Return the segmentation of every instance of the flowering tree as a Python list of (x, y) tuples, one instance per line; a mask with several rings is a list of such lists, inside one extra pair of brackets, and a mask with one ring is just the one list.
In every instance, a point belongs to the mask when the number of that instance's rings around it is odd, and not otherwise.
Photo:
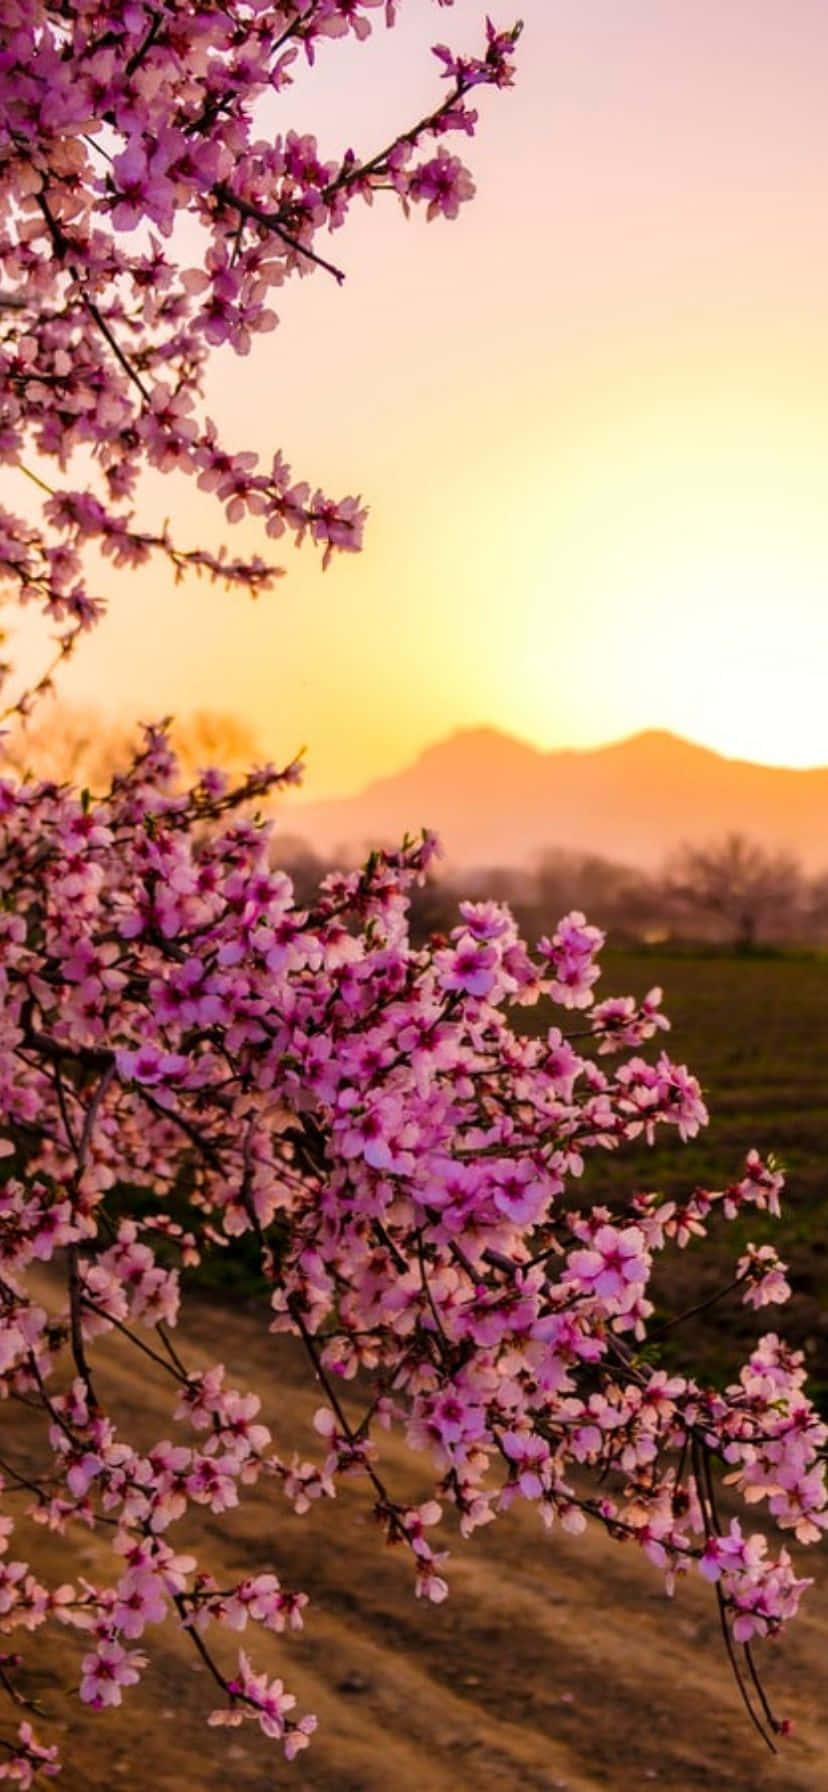
[[(116, 1705), (144, 1670), (155, 1624), (181, 1624), (219, 1688), (211, 1724), (255, 1722), (293, 1758), (315, 1722), (242, 1651), (228, 1669), (220, 1631), (299, 1626), (306, 1600), (268, 1572), (222, 1585), (198, 1564), (192, 1508), (224, 1513), (263, 1477), (298, 1511), (334, 1495), (340, 1475), (361, 1475), (386, 1535), (409, 1545), (420, 1595), (439, 1602), (447, 1591), (437, 1530), (443, 1505), (455, 1508), (464, 1535), (521, 1498), (573, 1533), (593, 1522), (637, 1543), (671, 1582), (695, 1566), (713, 1585), (736, 1675), (760, 1729), (775, 1730), (749, 1651), (795, 1613), (802, 1588), (786, 1551), (719, 1518), (717, 1480), (766, 1505), (773, 1527), (811, 1543), (828, 1522), (822, 1463), (827, 1435), (804, 1392), (801, 1360), (770, 1332), (722, 1392), (655, 1366), (648, 1288), (654, 1257), (746, 1209), (777, 1211), (781, 1176), (751, 1153), (741, 1178), (719, 1193), (696, 1189), (681, 1206), (642, 1194), (615, 1208), (580, 1206), (571, 1191), (586, 1156), (670, 1126), (691, 1137), (706, 1118), (698, 1085), (683, 1067), (638, 1049), (665, 1027), (659, 996), (593, 1002), (601, 934), (571, 913), (530, 952), (504, 906), (462, 902), (452, 936), (415, 949), (407, 933), (407, 895), (434, 851), (427, 837), (323, 882), (311, 906), (299, 910), (250, 803), (298, 775), (265, 767), (235, 787), (214, 771), (183, 791), (166, 734), (159, 728), (104, 794), (9, 777), (0, 782), (0, 1217), (0, 1385), (41, 1423), (37, 1460), (3, 1442), (0, 1533), (8, 1550), (20, 1512), (68, 1538), (87, 1525), (112, 1543), (110, 1578), (53, 1584), (7, 1552), (0, 1576), (0, 1625), (14, 1637), (57, 1620), (79, 1632), (79, 1697), (93, 1708)], [(230, 523), (252, 511), (270, 536), (308, 536), (330, 554), (359, 547), (364, 516), (355, 498), (331, 501), (288, 470), (227, 448), (198, 407), (206, 357), (222, 343), (244, 355), (255, 332), (273, 328), (268, 293), (294, 273), (336, 269), (319, 242), (378, 188), (452, 218), (473, 187), (448, 141), (475, 128), (471, 89), (510, 84), (515, 33), (488, 26), (478, 57), (435, 50), (446, 85), (433, 110), (377, 153), (323, 162), (313, 136), (257, 136), (257, 111), (336, 38), (367, 35), (377, 0), (0, 0), (2, 458), (42, 488), (40, 519), (1, 513), (6, 586), (54, 622), (62, 659), (101, 612), (83, 574), (88, 543), (128, 567), (156, 555), (254, 592), (273, 576), (265, 562), (212, 555), (140, 527), (129, 504), (144, 465), (188, 474), (223, 503)], [(323, 1390), (317, 1461), (275, 1455), (255, 1393), (226, 1386), (221, 1367), (196, 1368), (173, 1342), (185, 1269), (246, 1233), (257, 1247), (266, 1324), (300, 1338)], [(99, 1345), (116, 1330), (169, 1379), (172, 1440), (139, 1447), (98, 1392)], [(434, 1497), (412, 1509), (386, 1484), (375, 1434), (394, 1425), (434, 1460)], [(25, 1786), (60, 1765), (25, 1717), (3, 1740), (0, 1777)], [(784, 1267), (768, 1246), (747, 1249), (735, 1272), (743, 1297), (758, 1309), (787, 1295)], [(568, 1038), (552, 1017), (534, 1038), (520, 1031), (520, 1010), (542, 999), (579, 1023)], [(27, 1704), (25, 1660), (0, 1656), (0, 1678), (12, 1702)], [(204, 250), (194, 266), (178, 248), (177, 223), (186, 215)]]

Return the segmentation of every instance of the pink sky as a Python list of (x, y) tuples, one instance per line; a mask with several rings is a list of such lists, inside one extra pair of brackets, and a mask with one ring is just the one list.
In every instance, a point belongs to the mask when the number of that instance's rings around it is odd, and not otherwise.
[[(248, 362), (216, 361), (209, 406), (234, 446), (282, 447), (298, 472), (338, 493), (361, 489), (373, 509), (364, 554), (321, 575), (310, 554), (288, 556), (289, 578), (255, 607), (199, 587), (172, 593), (161, 569), (117, 586), (110, 619), (65, 679), (66, 695), (145, 717), (206, 706), (247, 715), (267, 752), (281, 758), (308, 743), (310, 796), (352, 789), (458, 726), (488, 721), (546, 746), (594, 744), (649, 726), (669, 727), (731, 753), (782, 763), (828, 762), (828, 227), (828, 122), (825, 111), (828, 10), (816, 1), (582, 0), (576, 5), (523, 0), (525, 31), (514, 92), (483, 96), (481, 133), (469, 153), (479, 195), (453, 226), (367, 213), (335, 243), (349, 276), (343, 291), (319, 274), (285, 291), (280, 331), (262, 339)], [(443, 10), (408, 0), (398, 30), (366, 47), (332, 45), (319, 70), (280, 102), (262, 128), (316, 127), (324, 150), (369, 150), (429, 103), (438, 81), (427, 48), (436, 38), (474, 49), (480, 16), (474, 0)], [(211, 508), (168, 479), (147, 491), (148, 508), (173, 515), (179, 537), (219, 539)]]

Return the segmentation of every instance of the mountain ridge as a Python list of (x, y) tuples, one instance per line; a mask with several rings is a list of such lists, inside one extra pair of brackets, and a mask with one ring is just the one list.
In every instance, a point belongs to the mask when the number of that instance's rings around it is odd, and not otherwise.
[(292, 803), (283, 813), (286, 831), (299, 834), (324, 855), (396, 842), (405, 832), (427, 826), (439, 833), (449, 860), (454, 866), (523, 865), (550, 847), (595, 853), (651, 869), (684, 840), (707, 841), (737, 830), (769, 847), (792, 851), (811, 872), (828, 864), (828, 767), (785, 768), (727, 756), (667, 730), (647, 729), (600, 747), (546, 749), (485, 723), (461, 729), (429, 745), (402, 770), (373, 780), (358, 793), (334, 800)]

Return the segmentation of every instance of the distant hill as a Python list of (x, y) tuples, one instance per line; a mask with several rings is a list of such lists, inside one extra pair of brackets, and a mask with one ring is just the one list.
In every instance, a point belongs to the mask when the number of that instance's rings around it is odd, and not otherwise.
[(545, 752), (491, 727), (462, 730), (425, 750), (413, 764), (396, 775), (373, 782), (356, 796), (324, 803), (290, 804), (285, 824), (324, 854), (398, 841), (406, 830), (432, 827), (441, 835), (449, 860), (456, 865), (523, 865), (547, 846), (592, 851), (641, 867), (655, 867), (680, 841), (705, 841), (736, 829), (768, 846), (790, 848), (811, 872), (828, 866), (828, 766), (800, 771), (731, 759), (665, 731), (647, 731), (602, 748)]

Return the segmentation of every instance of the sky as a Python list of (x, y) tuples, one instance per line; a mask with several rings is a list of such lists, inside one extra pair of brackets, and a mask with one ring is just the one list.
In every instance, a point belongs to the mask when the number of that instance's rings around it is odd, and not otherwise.
[[(545, 747), (598, 745), (645, 728), (668, 728), (733, 756), (789, 765), (828, 763), (828, 124), (825, 113), (828, 11), (822, 0), (578, 0), (525, 0), (515, 89), (481, 95), (479, 136), (466, 152), (479, 192), (455, 223), (402, 220), (391, 199), (365, 210), (335, 239), (345, 287), (316, 272), (277, 295), (281, 324), (246, 360), (217, 356), (206, 404), (232, 448), (283, 449), (295, 472), (336, 495), (359, 490), (371, 506), (364, 553), (336, 559), (324, 576), (311, 550), (283, 555), (288, 576), (255, 604), (196, 583), (173, 589), (161, 565), (113, 585), (109, 617), (63, 675), (63, 694), (121, 719), (211, 709), (245, 716), (266, 755), (284, 761), (305, 745), (309, 798), (346, 793), (409, 762), (424, 746), (458, 728), (488, 723)], [(426, 108), (440, 85), (430, 42), (476, 50), (484, 8), (462, 0), (451, 10), (406, 0), (399, 27), (364, 46), (335, 44), (275, 107), (271, 125), (316, 130), (323, 152), (369, 151)], [(171, 516), (178, 539), (262, 550), (254, 523), (229, 529), (187, 481), (169, 477), (146, 488), (146, 516)], [(43, 655), (28, 628), (12, 643), (25, 670)], [(497, 25), (513, 22), (508, 0), (490, 0)]]

